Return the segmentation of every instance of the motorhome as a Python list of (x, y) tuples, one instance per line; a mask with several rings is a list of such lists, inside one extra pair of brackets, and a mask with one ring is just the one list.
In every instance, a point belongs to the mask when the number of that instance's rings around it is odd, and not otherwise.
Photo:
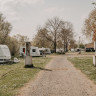
[(8, 62), (11, 58), (10, 50), (9, 49), (7, 45), (0, 45), (0, 63)]
[[(35, 47), (31, 46), (30, 53), (30, 55), (34, 57), (39, 56), (40, 56), (40, 53), (38, 47)], [(25, 54), (26, 50), (25, 52), (26, 48), (24, 47), (20, 47), (20, 56), (24, 57), (26, 53)]]

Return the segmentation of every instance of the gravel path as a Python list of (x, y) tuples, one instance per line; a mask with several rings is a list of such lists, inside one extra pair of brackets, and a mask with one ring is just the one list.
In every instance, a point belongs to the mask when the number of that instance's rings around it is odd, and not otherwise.
[(22, 88), (22, 89), (19, 96), (96, 96), (96, 86), (83, 74), (78, 70), (67, 60), (67, 56), (58, 56), (54, 57), (52, 61), (46, 66), (47, 69), (51, 69), (49, 70), (44, 70), (39, 73), (36, 79), (28, 84), (27, 85), (26, 87)]

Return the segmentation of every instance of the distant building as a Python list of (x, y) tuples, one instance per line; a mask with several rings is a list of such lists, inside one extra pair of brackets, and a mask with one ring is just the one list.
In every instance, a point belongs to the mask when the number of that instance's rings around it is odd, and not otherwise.
[(95, 52), (94, 47), (94, 43), (88, 43), (90, 44), (86, 44), (85, 49), (86, 52)]
[(94, 48), (94, 43), (88, 43), (90, 44), (86, 44), (85, 48)]

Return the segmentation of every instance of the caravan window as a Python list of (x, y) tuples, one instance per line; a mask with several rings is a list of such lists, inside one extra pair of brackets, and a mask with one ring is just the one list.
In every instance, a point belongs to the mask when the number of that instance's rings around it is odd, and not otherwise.
[(32, 52), (36, 52), (36, 49), (32, 49)]

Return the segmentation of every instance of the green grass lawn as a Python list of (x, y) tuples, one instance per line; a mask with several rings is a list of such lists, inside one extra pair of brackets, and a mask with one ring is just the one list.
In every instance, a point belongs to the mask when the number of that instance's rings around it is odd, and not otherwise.
[(37, 58), (33, 58), (33, 66), (34, 64), (35, 68), (24, 68), (24, 60), (22, 59), (20, 59), (20, 63), (16, 64), (8, 65), (0, 65), (0, 96), (14, 96), (18, 93), (18, 89), (22, 87), (23, 85), (33, 79), (37, 72), (41, 71), (39, 70), (44, 70), (44, 66), (52, 59), (49, 57), (35, 57)]
[(73, 58), (68, 58), (68, 60), (72, 62), (76, 68), (80, 69), (83, 73), (87, 75), (89, 79), (93, 80), (96, 85), (96, 67), (94, 67), (93, 62), (93, 61), (92, 57), (75, 57)]
[(94, 52), (81, 52), (82, 55), (94, 55), (96, 53)]
[[(94, 55), (96, 53), (94, 52), (87, 52), (81, 51), (81, 54), (79, 55)], [(67, 54), (78, 54), (80, 52), (67, 52)]]

